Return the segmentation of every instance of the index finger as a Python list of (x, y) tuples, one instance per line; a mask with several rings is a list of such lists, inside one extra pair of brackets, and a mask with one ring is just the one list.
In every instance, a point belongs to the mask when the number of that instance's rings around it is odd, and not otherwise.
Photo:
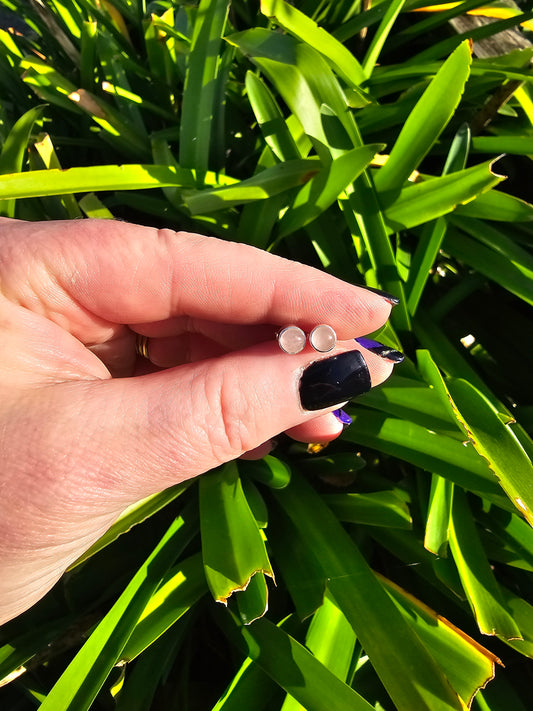
[(18, 233), (7, 246), (8, 288), (16, 288), (17, 263), (24, 277), (32, 269), (39, 272), (41, 280), (30, 280), (31, 288), (42, 291), (37, 296), (58, 311), (58, 288), (72, 303), (63, 303), (63, 310), (75, 309), (107, 322), (129, 324), (153, 322), (181, 316), (238, 324), (275, 324), (296, 323), (306, 329), (324, 321), (333, 326), (341, 340), (377, 330), (389, 316), (391, 306), (386, 298), (349, 284), (311, 267), (287, 260), (249, 246), (200, 235), (146, 227), (122, 222), (89, 219), (81, 221), (36, 223), (18, 222), (9, 226)]

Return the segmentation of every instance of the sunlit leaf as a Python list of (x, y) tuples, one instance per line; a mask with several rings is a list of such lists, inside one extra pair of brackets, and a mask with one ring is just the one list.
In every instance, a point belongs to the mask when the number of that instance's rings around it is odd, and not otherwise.
[(253, 575), (262, 573), (274, 577), (260, 530), (245, 497), (236, 464), (230, 463), (200, 480), (200, 507), (203, 560), (206, 578), (215, 601), (226, 603), (232, 593), (246, 589)]

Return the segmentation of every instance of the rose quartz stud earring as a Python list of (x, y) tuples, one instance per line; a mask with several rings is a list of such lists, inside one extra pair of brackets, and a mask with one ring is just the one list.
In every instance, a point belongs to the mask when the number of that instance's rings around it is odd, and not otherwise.
[(337, 337), (333, 328), (326, 324), (320, 324), (313, 329), (309, 335), (309, 340), (310, 344), (316, 351), (325, 353), (331, 351), (335, 346), (337, 342)]
[(279, 346), (285, 353), (292, 354), (296, 354), (302, 351), (305, 346), (306, 340), (306, 335), (302, 329), (292, 324), (281, 329), (277, 334), (277, 339)]

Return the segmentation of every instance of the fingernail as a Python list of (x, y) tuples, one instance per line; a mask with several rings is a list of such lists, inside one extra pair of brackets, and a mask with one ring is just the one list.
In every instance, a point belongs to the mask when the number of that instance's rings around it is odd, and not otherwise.
[(326, 408), (349, 400), (370, 390), (371, 386), (371, 377), (365, 360), (360, 351), (348, 351), (332, 357), (319, 360), (314, 362), (305, 369), (300, 381), (300, 399), (303, 409), (311, 411)]
[(400, 303), (400, 299), (397, 297), (385, 291), (379, 289), (366, 286), (358, 285), (366, 290), (376, 294), (380, 296), (390, 303), (393, 307)]
[(345, 426), (351, 425), (353, 420), (345, 411), (341, 409), (333, 410), (333, 414), (339, 422)]
[(385, 359), (387, 359), (397, 364), (402, 362), (405, 357), (403, 353), (379, 342), (361, 336), (360, 338), (353, 339), (361, 346)]

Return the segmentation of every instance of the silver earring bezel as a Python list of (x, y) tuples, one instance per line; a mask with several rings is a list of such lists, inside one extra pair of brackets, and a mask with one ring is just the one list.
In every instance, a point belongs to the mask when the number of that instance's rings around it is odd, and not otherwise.
[[(337, 343), (337, 335), (334, 329), (328, 324), (322, 324), (316, 325), (308, 335), (308, 340), (312, 348), (316, 351), (320, 353), (327, 353), (331, 351), (336, 347)], [(325, 327), (329, 329), (333, 335), (334, 339), (332, 345), (326, 349), (322, 349), (317, 347), (313, 341), (313, 336), (318, 329), (324, 328)]]
[[(299, 327), (294, 324), (290, 324), (280, 329), (276, 334), (276, 339), (278, 343), (279, 348), (285, 353), (291, 355), (295, 355), (303, 351), (306, 345), (307, 341), (307, 334)], [(296, 351), (292, 350), (288, 350), (282, 346), (282, 338), (283, 334), (290, 330), (294, 330), (293, 329), (298, 331), (303, 337), (303, 341), (300, 349)]]

